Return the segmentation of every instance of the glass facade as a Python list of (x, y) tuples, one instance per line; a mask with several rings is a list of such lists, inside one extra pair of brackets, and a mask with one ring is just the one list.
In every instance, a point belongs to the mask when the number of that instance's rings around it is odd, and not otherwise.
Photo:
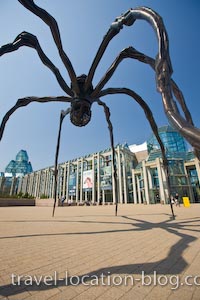
[[(159, 135), (164, 145), (167, 154), (168, 152), (172, 153), (176, 153), (178, 152), (183, 153), (187, 151), (186, 143), (185, 142), (182, 136), (175, 130), (170, 126), (168, 125), (169, 126), (164, 126), (159, 128)], [(160, 149), (160, 147), (155, 135), (152, 135), (147, 142), (148, 151), (149, 153), (153, 150)]]
[(31, 163), (29, 160), (27, 152), (24, 150), (20, 150), (16, 156), (16, 160), (11, 160), (7, 166), (6, 166), (5, 170), (5, 174), (7, 174), (11, 176), (22, 176), (26, 174), (30, 173), (33, 171)]
[[(157, 141), (154, 135), (145, 143), (147, 147), (133, 152), (134, 147), (126, 145), (117, 145), (115, 149), (115, 164), (117, 168), (117, 193), (115, 193), (113, 172), (111, 163), (112, 162), (111, 148), (63, 163), (58, 165), (58, 174), (57, 197), (65, 196), (66, 201), (72, 201), (78, 205), (87, 202), (95, 204), (113, 204), (117, 198), (119, 203), (139, 203), (150, 204), (157, 203), (168, 203), (171, 195), (179, 194), (180, 198), (188, 196), (191, 202), (200, 202), (200, 161), (195, 157), (193, 152), (188, 152), (184, 139), (170, 126), (159, 127), (159, 133), (165, 146), (169, 173), (167, 173), (163, 166), (162, 154)], [(17, 155), (15, 160), (10, 161), (5, 171), (16, 177), (18, 183), (7, 180), (4, 183), (5, 177), (0, 178), (0, 190), (3, 190), (3, 185), (10, 186), (10, 194), (15, 193), (19, 193), (28, 194), (37, 198), (54, 198), (54, 166), (33, 172), (31, 164), (28, 160), (28, 156), (25, 150), (21, 150)], [(168, 190), (168, 174), (169, 176), (170, 187)], [(20, 177), (18, 174), (24, 174)]]
[(197, 171), (199, 168), (199, 163), (192, 152), (188, 152), (184, 138), (175, 130), (170, 126), (164, 126), (158, 129), (159, 135), (164, 145), (168, 162), (169, 179), (170, 185), (170, 190), (167, 189), (166, 180), (166, 176), (167, 176), (162, 164), (162, 155), (159, 144), (154, 134), (148, 139), (147, 144), (148, 155), (146, 159), (141, 162), (136, 168), (134, 172), (135, 190), (136, 188), (135, 197), (135, 203), (144, 203), (144, 201), (148, 203), (168, 203), (170, 194), (174, 196), (177, 192), (181, 199), (185, 196), (189, 197), (192, 202), (200, 202), (200, 194), (199, 181)]
[(194, 196), (195, 202), (200, 203), (200, 185), (198, 177), (197, 171), (195, 167), (196, 166), (189, 166), (187, 169), (188, 179), (192, 189)]
[(19, 187), (20, 179), (21, 178), (27, 174), (29, 174), (33, 172), (32, 166), (30, 161), (29, 160), (27, 152), (24, 150), (20, 150), (16, 156), (16, 159), (9, 162), (5, 169), (5, 172), (0, 174), (0, 195), (6, 196), (7, 195), (16, 195), (18, 192)]

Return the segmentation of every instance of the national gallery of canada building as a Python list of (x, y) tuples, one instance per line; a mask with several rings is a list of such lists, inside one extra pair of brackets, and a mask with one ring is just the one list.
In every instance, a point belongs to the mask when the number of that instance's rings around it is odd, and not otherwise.
[[(139, 145), (117, 145), (115, 148), (115, 161), (117, 169), (117, 187), (118, 195), (115, 195), (113, 190), (114, 182), (111, 163), (111, 148), (102, 151), (59, 164), (58, 171), (58, 184), (57, 195), (58, 199), (65, 196), (66, 200), (78, 204), (88, 201), (92, 204), (104, 204), (115, 203), (116, 197), (119, 203), (143, 203), (147, 204), (160, 203), (168, 203), (170, 195), (168, 193), (166, 175), (163, 168), (161, 152), (157, 140), (153, 134), (146, 143)], [(170, 192), (173, 196), (177, 192), (181, 198), (186, 195), (192, 202), (200, 202), (200, 170), (199, 161), (194, 155), (193, 151), (188, 151), (184, 139), (171, 126), (164, 126), (159, 129), (159, 134), (164, 144), (168, 161), (170, 180)], [(31, 172), (20, 177), (12, 177), (9, 191), (10, 195), (21, 193), (29, 195), (38, 198), (53, 198), (54, 192), (54, 165), (37, 171)], [(0, 181), (0, 190), (3, 181), (1, 176)]]

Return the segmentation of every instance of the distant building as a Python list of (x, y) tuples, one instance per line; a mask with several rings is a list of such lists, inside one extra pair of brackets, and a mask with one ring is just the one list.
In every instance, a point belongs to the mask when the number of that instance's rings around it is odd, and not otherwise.
[[(183, 196), (188, 196), (191, 202), (200, 202), (200, 171), (199, 160), (195, 157), (193, 152), (188, 150), (185, 142), (182, 136), (170, 126), (164, 126), (159, 128), (159, 135), (164, 145), (168, 162), (170, 187), (170, 191), (171, 195), (179, 194), (181, 200)], [(148, 154), (145, 159), (138, 163), (137, 167), (132, 170), (133, 190), (134, 195), (133, 198), (135, 203), (159, 203), (157, 202), (165, 203), (169, 201), (169, 197), (167, 187), (167, 179), (163, 168), (162, 159), (162, 154), (156, 138), (153, 134), (148, 140), (147, 143)]]
[[(187, 147), (185, 141), (179, 132), (178, 132), (170, 126), (168, 124), (167, 126), (163, 126), (158, 129), (158, 132), (161, 139), (164, 145), (166, 153), (186, 153), (187, 149)], [(147, 145), (148, 150), (149, 154), (152, 150), (160, 149), (159, 143), (158, 142), (154, 134), (153, 133), (149, 139), (148, 138)]]
[(32, 172), (33, 172), (32, 166), (30, 161), (29, 160), (26, 150), (20, 150), (16, 156), (16, 160), (11, 160), (7, 166), (6, 166), (4, 174), (2, 171), (0, 174), (0, 194), (6, 195), (10, 194), (16, 194), (18, 189), (19, 178), (20, 178)]
[[(111, 148), (60, 164), (58, 168), (58, 186), (57, 195), (60, 199), (63, 196), (78, 204), (87, 201), (95, 204), (101, 201), (103, 204), (115, 202), (116, 196), (119, 203), (144, 203), (148, 204), (159, 203), (168, 203), (170, 195), (168, 194), (166, 173), (163, 168), (162, 155), (159, 145), (153, 133), (146, 142), (140, 145), (117, 145), (115, 148), (117, 173), (118, 195), (115, 195), (113, 187), (114, 185), (111, 166)], [(182, 136), (170, 126), (164, 126), (159, 129), (159, 134), (164, 144), (169, 167), (170, 193), (172, 194), (179, 193), (180, 199), (184, 196), (188, 196), (191, 202), (200, 202), (200, 172), (199, 161), (194, 155), (192, 151), (188, 151), (186, 144)], [(54, 167), (52, 166), (26, 175), (20, 180), (19, 188), (23, 193), (27, 193), (35, 197), (42, 197), (53, 198), (54, 192)], [(90, 185), (86, 186), (89, 181)]]
[(130, 151), (134, 153), (138, 162), (142, 161), (142, 160), (146, 159), (147, 155), (148, 157), (147, 142), (145, 142), (142, 144), (136, 145), (138, 144), (129, 145), (129, 147)]
[(5, 169), (5, 177), (20, 177), (29, 173), (33, 172), (32, 166), (30, 161), (29, 160), (26, 150), (20, 150), (16, 156), (16, 158), (15, 160), (11, 160)]
[[(117, 170), (117, 196), (115, 193), (111, 161), (112, 157), (112, 153), (110, 148), (65, 162), (58, 165), (58, 183), (57, 198), (65, 197), (67, 202), (69, 200), (77, 204), (81, 204), (88, 201), (94, 204), (102, 203), (104, 204), (115, 203), (116, 198), (119, 203), (142, 203), (146, 204), (161, 203), (169, 203), (170, 196), (178, 193), (181, 201), (183, 196), (188, 196), (191, 202), (200, 202), (200, 163), (192, 151), (188, 151), (185, 141), (181, 135), (170, 126), (164, 126), (159, 128), (159, 134), (164, 145), (168, 162), (170, 187), (170, 191), (168, 190), (166, 173), (163, 166), (162, 154), (158, 143), (153, 133), (148, 140), (140, 145), (134, 145), (120, 144), (115, 147), (115, 162)], [(26, 162), (27, 171), (29, 169), (27, 156), (22, 153), (17, 156), (15, 161), (9, 163), (7, 171), (11, 172), (16, 175), (12, 179), (12, 183), (10, 187), (10, 194), (15, 194), (20, 192), (38, 198), (54, 198), (54, 166), (50, 166), (41, 170), (29, 172), (21, 177), (15, 177), (22, 172), (22, 169), (16, 169), (16, 161), (21, 162), (19, 166), (25, 166), (22, 162)]]
[[(112, 167), (111, 162), (112, 156), (110, 147), (100, 152), (94, 153), (59, 164), (58, 169), (58, 188), (57, 195), (60, 199), (64, 195), (68, 201), (69, 200), (80, 204), (86, 201), (90, 201), (92, 203), (98, 203), (101, 201), (103, 204), (115, 202), (116, 196), (113, 191), (114, 181), (112, 173)], [(118, 171), (118, 180), (119, 184), (118, 188), (120, 197), (122, 203), (129, 203), (133, 202), (132, 195), (132, 170), (137, 164), (137, 160), (134, 154), (130, 150), (128, 146), (119, 144), (115, 147), (116, 157), (116, 164)], [(53, 198), (54, 192), (54, 165), (40, 170), (36, 171), (21, 178), (19, 185), (19, 190), (32, 196), (37, 197), (42, 197)]]

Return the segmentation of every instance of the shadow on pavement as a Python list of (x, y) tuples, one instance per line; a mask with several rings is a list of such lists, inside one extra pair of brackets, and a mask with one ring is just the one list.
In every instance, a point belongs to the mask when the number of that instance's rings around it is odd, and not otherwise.
[[(4, 237), (4, 239), (9, 238), (44, 236), (58, 235), (100, 234), (113, 233), (132, 231), (143, 231), (157, 228), (161, 228), (172, 234), (177, 236), (181, 239), (171, 247), (166, 258), (152, 262), (143, 262), (125, 265), (107, 266), (79, 276), (76, 278), (69, 277), (65, 278), (58, 278), (55, 283), (55, 278), (48, 281), (48, 285), (42, 282), (38, 285), (38, 280), (31, 280), (27, 278), (20, 280), (20, 284), (19, 286), (12, 283), (0, 287), (0, 295), (6, 297), (19, 294), (25, 291), (34, 291), (49, 290), (57, 287), (81, 284), (83, 282), (88, 283), (95, 278), (101, 278), (103, 273), (104, 276), (120, 275), (122, 276), (129, 274), (133, 276), (137, 275), (141, 275), (142, 271), (148, 275), (152, 275), (156, 270), (156, 274), (165, 274), (169, 275), (174, 274), (181, 274), (188, 265), (182, 256), (184, 250), (185, 251), (190, 243), (194, 242), (197, 238), (183, 231), (195, 232), (199, 232), (199, 230), (192, 228), (200, 226), (192, 223), (196, 222), (200, 222), (200, 218), (196, 220), (196, 218), (185, 221), (176, 221), (169, 219), (158, 223), (154, 223), (126, 216), (122, 216), (123, 219), (130, 221), (129, 223), (117, 222), (114, 224), (129, 224), (133, 225), (133, 229), (126, 229), (91, 232), (72, 233), (44, 234), (27, 235), (23, 236)], [(107, 224), (110, 222), (100, 222)], [(73, 284), (74, 278), (76, 282)], [(86, 221), (78, 221), (81, 222), (88, 222)], [(90, 224), (92, 221), (88, 221)], [(95, 223), (100, 223), (98, 222), (92, 222)]]

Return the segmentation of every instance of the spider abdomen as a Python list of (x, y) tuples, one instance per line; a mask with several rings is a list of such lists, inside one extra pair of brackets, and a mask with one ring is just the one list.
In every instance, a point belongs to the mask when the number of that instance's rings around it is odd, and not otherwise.
[(88, 101), (84, 99), (74, 99), (71, 105), (70, 119), (72, 123), (76, 126), (80, 127), (84, 126), (88, 124), (91, 118), (91, 103)]

